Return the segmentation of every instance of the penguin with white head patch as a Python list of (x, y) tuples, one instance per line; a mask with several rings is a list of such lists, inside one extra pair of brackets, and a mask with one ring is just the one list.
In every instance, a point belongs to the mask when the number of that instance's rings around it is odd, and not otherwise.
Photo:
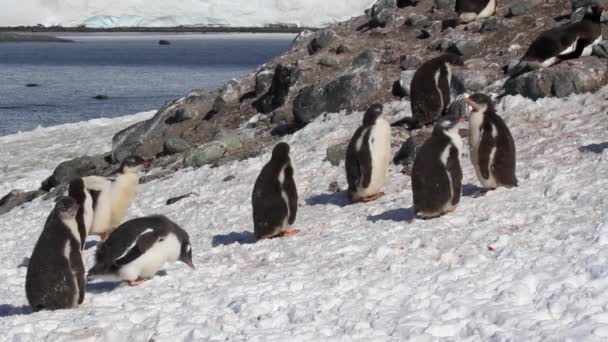
[(53, 210), (48, 217), (43, 230), (35, 246), (28, 265), (25, 286), (27, 299), (34, 311), (66, 309), (76, 307), (84, 301), (85, 293), (85, 273), (81, 250), (81, 242), (76, 217), (79, 207), (78, 203), (73, 198), (62, 196), (57, 199)]
[(287, 143), (279, 142), (273, 149), (270, 161), (264, 166), (256, 180), (252, 193), (252, 202), (254, 230), (254, 234), (257, 240), (268, 238), (292, 236), (300, 231), (290, 227), (295, 223), (298, 205), (298, 195), (296, 185), (294, 178), (294, 169), (289, 155), (290, 151), (290, 147)]
[(434, 128), (431, 136), (421, 147), (416, 156), (413, 166), (411, 175), (414, 209), (417, 216), (425, 219), (437, 217), (453, 211), (456, 207), (460, 200), (462, 185), (462, 171), (460, 163), (460, 157), (463, 143), (458, 131), (458, 123), (465, 119), (454, 117), (444, 117), (438, 121)]
[(372, 104), (364, 114), (362, 125), (355, 132), (351, 139), (347, 148), (345, 164), (346, 175), (349, 187), (348, 192), (352, 202), (369, 202), (381, 197), (385, 194), (381, 190), (388, 176), (389, 165), (391, 160), (391, 129), (390, 125), (382, 116), (383, 106), (379, 104)]
[(87, 279), (114, 279), (128, 282), (132, 286), (136, 286), (155, 275), (163, 266), (167, 262), (181, 261), (194, 269), (192, 258), (192, 250), (188, 233), (175, 223), (166, 217), (161, 215), (132, 219), (122, 224), (98, 247), (95, 257), (95, 264), (88, 272)]
[(516, 176), (516, 152), (514, 140), (507, 126), (501, 117), (497, 114), (493, 103), (490, 97), (484, 94), (473, 94), (464, 101), (472, 108), (469, 119), (469, 125), (470, 135), (469, 140), (471, 160), (474, 166), (478, 178), (483, 188), (483, 193), (501, 187), (511, 188), (517, 186), (518, 182)]
[(468, 23), (478, 19), (484, 19), (488, 18), (492, 16), (496, 13), (496, 9), (497, 5), (496, 0), (456, 0), (455, 10), (459, 16), (459, 21), (462, 23)]
[(542, 32), (531, 44), (525, 54), (516, 65), (508, 69), (507, 73), (513, 78), (524, 73), (530, 71), (549, 67), (563, 61), (591, 55), (594, 45), (599, 44), (602, 40), (601, 17), (603, 10), (601, 6), (595, 5), (587, 9), (584, 17), (581, 21), (569, 24)]
[(450, 91), (450, 87), (452, 76), (451, 66), (464, 66), (464, 62), (461, 56), (451, 53), (447, 53), (423, 63), (415, 73), (411, 82), (410, 90), (411, 94), (410, 99), (411, 103), (412, 117), (400, 120), (411, 128), (415, 128), (432, 124), (441, 117), (445, 115), (447, 109), (451, 101)]
[(113, 177), (107, 177), (91, 176), (83, 178), (87, 187), (91, 192), (95, 202), (93, 223), (91, 233), (100, 235), (102, 240), (105, 240), (110, 233), (124, 220), (136, 194), (139, 183), (140, 173), (149, 166), (149, 162), (138, 156), (132, 156), (125, 159)]

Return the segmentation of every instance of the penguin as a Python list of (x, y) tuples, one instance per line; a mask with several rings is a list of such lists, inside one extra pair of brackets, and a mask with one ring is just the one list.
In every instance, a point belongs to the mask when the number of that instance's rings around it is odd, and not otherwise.
[(87, 280), (104, 279), (126, 281), (132, 286), (137, 286), (155, 275), (163, 266), (167, 262), (180, 261), (195, 269), (192, 259), (192, 250), (188, 233), (167, 217), (160, 215), (156, 215), (132, 219), (122, 224), (109, 235), (108, 239), (99, 245), (95, 257), (95, 265), (88, 271)]
[(149, 166), (149, 161), (137, 156), (132, 156), (125, 159), (118, 170), (113, 176), (108, 178), (97, 176), (90, 176), (83, 178), (88, 188), (92, 190), (92, 197), (95, 202), (93, 222), (91, 232), (91, 234), (98, 234), (104, 241), (114, 228), (121, 224), (126, 215), (128, 210), (134, 199), (137, 189), (139, 181), (139, 173)]
[(565, 60), (575, 59), (584, 56), (590, 56), (593, 50), (593, 46), (602, 42), (601, 17), (603, 10), (601, 6), (595, 5), (587, 9), (584, 17), (581, 21), (554, 28), (543, 32), (533, 41), (524, 55), (516, 65), (507, 69), (507, 74), (511, 77), (515, 77), (529, 71), (546, 68)]
[(423, 144), (416, 156), (412, 169), (411, 177), (413, 197), (414, 211), (418, 217), (425, 219), (437, 217), (454, 211), (460, 200), (463, 176), (460, 161), (460, 157), (463, 145), (463, 141), (458, 132), (458, 123), (467, 119), (449, 116), (440, 119), (434, 127), (431, 137)]
[(385, 195), (381, 190), (388, 176), (388, 171), (391, 158), (391, 128), (389, 123), (381, 116), (383, 111), (383, 106), (379, 104), (372, 104), (364, 114), (362, 125), (356, 130), (349, 143), (347, 148), (345, 164), (346, 176), (349, 186), (348, 190), (349, 196), (352, 202), (369, 202), (377, 199)]
[(516, 150), (514, 140), (507, 126), (501, 117), (497, 114), (493, 103), (489, 96), (477, 93), (464, 100), (471, 108), (471, 113), (469, 119), (469, 126), (470, 134), (469, 141), (471, 161), (475, 169), (478, 178), (483, 188), (482, 194), (501, 186), (509, 188), (518, 186), (516, 175)]
[(27, 268), (25, 289), (28, 301), (34, 311), (66, 309), (76, 307), (84, 301), (85, 293), (85, 271), (81, 251), (81, 242), (76, 217), (79, 207), (75, 199), (65, 196), (61, 196), (56, 201), (54, 208), (47, 219), (42, 232), (35, 246)]
[(69, 183), (68, 190), (68, 196), (76, 200), (79, 206), (76, 216), (76, 220), (80, 237), (81, 245), (81, 249), (84, 249), (86, 239), (91, 229), (93, 222), (93, 197), (92, 197), (89, 189), (87, 189), (84, 178), (75, 178)]
[(468, 23), (477, 19), (484, 19), (488, 18), (492, 16), (496, 13), (496, 9), (497, 5), (496, 0), (456, 0), (455, 10), (459, 17), (459, 21), (462, 23)]
[(270, 161), (264, 166), (256, 180), (252, 193), (252, 209), (254, 228), (254, 234), (257, 240), (268, 238), (293, 236), (300, 231), (291, 227), (294, 223), (296, 218), (298, 206), (298, 196), (296, 184), (294, 178), (294, 168), (289, 156), (290, 150), (290, 146), (286, 143), (280, 142), (273, 149)]
[(445, 115), (447, 108), (451, 101), (450, 94), (450, 85), (452, 77), (451, 66), (464, 66), (464, 62), (461, 56), (451, 53), (446, 53), (422, 64), (414, 74), (410, 87), (410, 96), (412, 116), (398, 121), (392, 126), (406, 124), (411, 129), (419, 128), (421, 126), (432, 125), (436, 120)]

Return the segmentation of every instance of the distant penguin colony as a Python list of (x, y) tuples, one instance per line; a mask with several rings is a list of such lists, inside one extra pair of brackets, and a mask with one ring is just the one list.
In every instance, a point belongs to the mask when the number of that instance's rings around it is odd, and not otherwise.
[[(25, 285), (26, 297), (34, 311), (73, 308), (84, 302), (86, 280), (105, 279), (125, 281), (134, 287), (151, 278), (168, 262), (181, 261), (194, 269), (190, 235), (176, 223), (162, 215), (146, 216), (123, 222), (136, 195), (140, 174), (150, 162), (136, 155), (125, 159), (116, 173), (110, 177), (90, 176), (70, 180), (67, 195), (59, 197), (46, 222), (29, 261)], [(461, 200), (463, 174), (461, 164), (463, 141), (458, 129), (459, 122), (468, 120), (470, 159), (482, 188), (482, 194), (499, 187), (512, 188), (518, 186), (516, 174), (516, 146), (509, 128), (498, 114), (491, 98), (481, 93), (468, 96), (464, 100), (471, 110), (467, 117), (446, 116), (450, 98), (451, 67), (464, 65), (463, 57), (448, 53), (426, 61), (420, 66), (412, 78), (410, 96), (412, 116), (401, 120), (411, 130), (434, 124), (432, 134), (417, 151), (411, 173), (412, 208), (417, 217), (424, 219), (436, 218), (454, 211)], [(293, 227), (298, 211), (298, 194), (290, 148), (286, 142), (279, 142), (274, 147), (269, 161), (264, 165), (255, 181), (251, 195), (253, 230), (256, 240), (297, 235), (299, 231)], [(352, 135), (345, 153), (345, 169), (349, 197), (353, 203), (364, 203), (379, 199), (385, 194), (382, 190), (388, 177), (391, 157), (391, 127), (382, 116), (384, 108), (381, 104), (372, 104), (364, 114), (362, 123)], [(530, 46), (525, 55), (509, 73), (513, 74), (548, 67), (561, 61), (589, 55), (593, 46), (602, 40), (600, 22), (602, 10), (599, 6), (591, 6), (582, 21), (543, 32)], [(494, 15), (496, 11), (496, 0), (456, 0), (456, 10), (460, 21), (464, 23)], [(94, 264), (86, 276), (82, 252), (88, 234), (98, 234), (103, 241), (97, 245)]]
[(252, 193), (252, 208), (254, 228), (254, 233), (257, 240), (261, 239), (277, 237), (285, 237), (297, 234), (300, 231), (292, 228), (296, 218), (298, 206), (298, 196), (297, 189), (294, 178), (294, 168), (289, 155), (290, 151), (290, 147), (287, 143), (281, 142), (274, 147), (270, 161), (262, 169), (254, 185)]
[(391, 130), (390, 125), (386, 120), (382, 118), (383, 107), (379, 104), (373, 104), (364, 114), (362, 126), (358, 128), (351, 139), (347, 148), (345, 164), (346, 176), (349, 185), (348, 192), (350, 197), (353, 202), (368, 202), (379, 198), (385, 194), (381, 190), (388, 176), (388, 171), (391, 158)]

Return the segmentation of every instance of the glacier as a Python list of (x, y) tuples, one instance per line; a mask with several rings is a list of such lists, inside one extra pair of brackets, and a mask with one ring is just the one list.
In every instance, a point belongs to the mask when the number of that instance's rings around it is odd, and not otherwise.
[[(178, 0), (169, 2), (162, 0), (32, 0), (22, 0), (18, 5), (4, 6), (0, 16), (1, 26), (32, 26), (36, 25), (73, 27), (84, 26), (93, 28), (138, 27), (210, 26), (245, 27), (260, 27), (273, 24), (281, 24), (311, 27), (321, 27), (360, 15), (376, 1), (374, 0), (338, 0), (334, 1), (318, 0), (299, 1), (295, 0), (254, 0), (250, 1), (238, 0), (231, 1), (221, 0)], [(14, 0), (0, 0), (2, 2)]]

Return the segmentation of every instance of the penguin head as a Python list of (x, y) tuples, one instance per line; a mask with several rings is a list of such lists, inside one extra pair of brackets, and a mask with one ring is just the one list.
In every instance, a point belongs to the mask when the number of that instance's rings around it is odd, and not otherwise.
[(377, 118), (381, 116), (383, 111), (383, 106), (380, 104), (375, 103), (377, 104), (372, 104), (367, 110), (364, 115), (363, 120), (363, 126), (370, 126), (374, 125), (377, 119)]
[(273, 149), (271, 159), (277, 161), (285, 161), (289, 160), (290, 147), (287, 143), (283, 142), (278, 142)]
[(465, 103), (471, 108), (471, 116), (480, 114), (483, 115), (487, 112), (487, 109), (492, 109), (494, 105), (491, 98), (487, 95), (479, 93), (476, 93), (464, 99)]
[(445, 116), (447, 117), (442, 117), (437, 123), (434, 130), (438, 130), (442, 132), (451, 133), (457, 133), (458, 129), (457, 127), (459, 123), (464, 121), (467, 119), (465, 118), (454, 116)]
[(62, 220), (71, 219), (75, 217), (78, 210), (79, 206), (75, 199), (71, 197), (65, 196), (61, 196), (56, 199), (55, 207), (54, 209), (59, 215)]
[(130, 173), (138, 173), (142, 171), (148, 167), (151, 162), (142, 158), (138, 156), (130, 156), (125, 159), (122, 163), (120, 167), (118, 172), (123, 174)]
[(182, 242), (179, 260), (185, 263), (190, 267), (193, 269), (195, 269), (192, 258), (192, 250), (191, 245), (188, 238)]
[(68, 196), (72, 197), (73, 198), (79, 203), (83, 203), (85, 199), (85, 194), (86, 188), (85, 183), (83, 179), (79, 177), (74, 179), (69, 183), (68, 188)]
[(459, 66), (464, 66), (464, 60), (462, 56), (452, 53), (446, 53), (440, 57), (446, 62), (444, 63), (448, 63), (452, 65)]

